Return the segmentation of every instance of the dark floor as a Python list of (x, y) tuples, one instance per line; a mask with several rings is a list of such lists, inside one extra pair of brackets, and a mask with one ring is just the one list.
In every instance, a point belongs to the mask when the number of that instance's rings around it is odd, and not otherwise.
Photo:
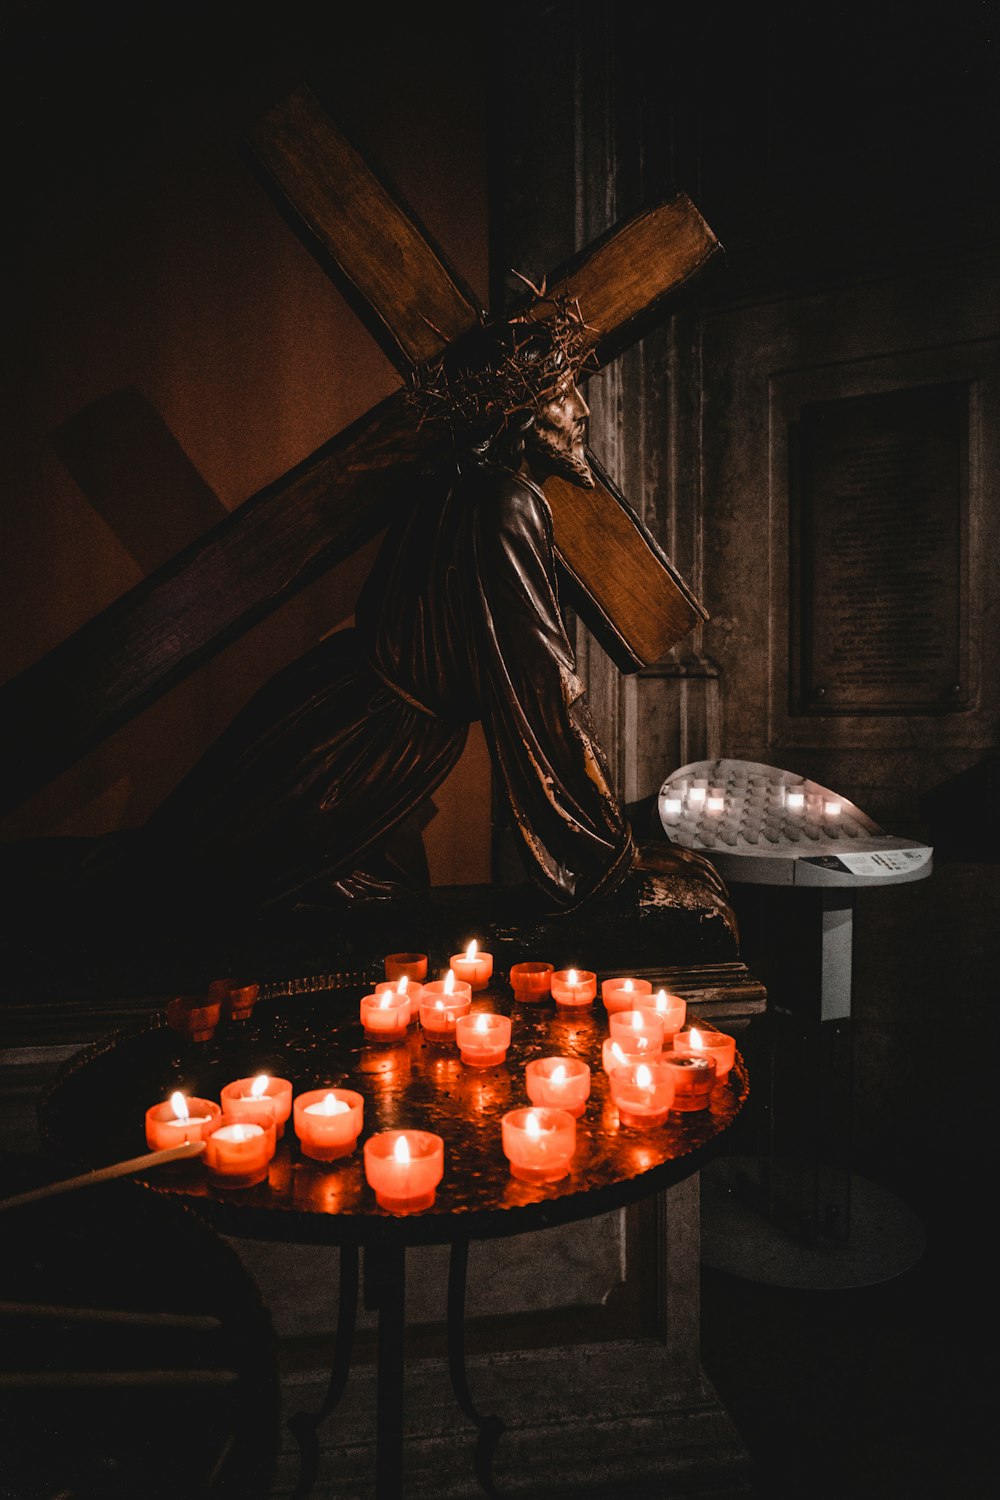
[(995, 1347), (993, 1216), (986, 1211), (997, 1182), (986, 1162), (973, 1162), (965, 1172), (929, 1168), (918, 1189), (881, 1171), (882, 1184), (902, 1190), (927, 1232), (926, 1250), (907, 1271), (876, 1284), (822, 1291), (766, 1284), (708, 1266), (702, 1267), (703, 1363), (738, 1428), (757, 1469), (759, 1500), (960, 1500), (994, 1500), (1000, 1493), (996, 1422), (999, 1415)]

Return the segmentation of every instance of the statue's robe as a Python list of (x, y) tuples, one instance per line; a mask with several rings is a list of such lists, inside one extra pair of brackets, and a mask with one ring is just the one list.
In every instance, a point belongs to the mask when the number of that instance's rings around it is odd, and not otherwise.
[(587, 710), (559, 602), (550, 510), (542, 490), (505, 467), (472, 461), (421, 476), (414, 502), (390, 529), (357, 604), (354, 627), (334, 633), (264, 686), (153, 816), (132, 855), (144, 849), (164, 868), (210, 871), (214, 888), (247, 905), (272, 908), (337, 892), (345, 901), (366, 894), (390, 894), (406, 882), (408, 872), (393, 860), (393, 831), (433, 793), (458, 761), (472, 721), (481, 720), (499, 783), (507, 794), (528, 870), (555, 909), (571, 909), (591, 895), (614, 888), (630, 867), (635, 850)]

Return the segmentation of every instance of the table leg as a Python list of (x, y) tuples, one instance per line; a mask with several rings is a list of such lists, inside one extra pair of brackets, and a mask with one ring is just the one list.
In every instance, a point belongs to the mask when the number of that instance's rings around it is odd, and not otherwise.
[(289, 1419), (287, 1426), (297, 1440), (300, 1450), (300, 1470), (292, 1500), (303, 1500), (311, 1491), (317, 1478), (319, 1462), (318, 1427), (332, 1412), (342, 1396), (348, 1378), (356, 1319), (359, 1279), (357, 1246), (343, 1245), (339, 1253), (339, 1277), (338, 1312), (333, 1361), (327, 1391), (321, 1407), (316, 1413), (301, 1412)]
[(485, 1494), (495, 1500), (497, 1495), (492, 1476), (492, 1459), (497, 1444), (505, 1429), (502, 1421), (497, 1416), (483, 1416), (474, 1405), (469, 1389), (465, 1361), (465, 1300), (469, 1241), (457, 1238), (452, 1244), (450, 1255), (447, 1304), (447, 1334), (449, 1369), (452, 1386), (460, 1409), (478, 1428), (474, 1460), (476, 1478)]
[(404, 1343), (405, 1335), (405, 1249), (401, 1243), (382, 1243), (365, 1249), (365, 1305), (378, 1312), (377, 1356), (378, 1360), (375, 1500), (400, 1500), (403, 1490)]

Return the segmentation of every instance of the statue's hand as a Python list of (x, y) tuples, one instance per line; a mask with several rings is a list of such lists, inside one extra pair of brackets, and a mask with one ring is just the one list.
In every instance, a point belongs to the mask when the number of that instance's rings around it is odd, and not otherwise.
[(728, 902), (729, 898), (728, 889), (718, 872), (707, 857), (699, 851), (674, 845), (664, 839), (640, 843), (632, 871), (641, 874), (681, 877), (692, 877), (701, 881)]

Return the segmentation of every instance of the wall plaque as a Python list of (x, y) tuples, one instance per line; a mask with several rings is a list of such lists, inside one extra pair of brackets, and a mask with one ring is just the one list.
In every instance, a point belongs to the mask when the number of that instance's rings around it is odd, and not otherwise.
[(968, 385), (961, 381), (804, 404), (792, 440), (792, 574), (792, 714), (927, 714), (963, 708), (968, 704), (965, 546), (968, 480)]

